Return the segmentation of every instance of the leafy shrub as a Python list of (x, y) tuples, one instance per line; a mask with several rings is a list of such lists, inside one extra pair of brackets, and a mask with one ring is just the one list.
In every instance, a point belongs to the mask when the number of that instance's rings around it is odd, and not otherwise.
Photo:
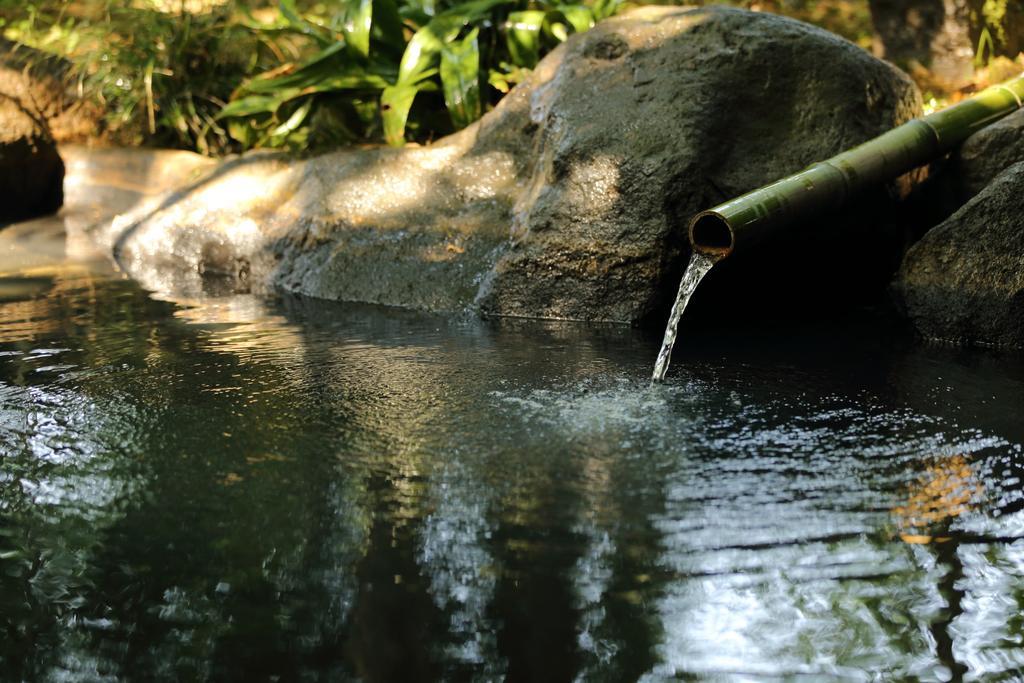
[(81, 89), (104, 105), (113, 141), (133, 145), (144, 143), (193, 149), (205, 154), (220, 154), (258, 147), (280, 147), (298, 150), (383, 140), (399, 145), (406, 139), (425, 140), (462, 128), (478, 118), (533, 67), (542, 55), (573, 32), (585, 30), (617, 9), (620, 0), (595, 0), (589, 5), (560, 4), (554, 0), (339, 0), (322, 1), (282, 0), (278, 3), (227, 0), (0, 0), (0, 28), (7, 37), (68, 57), (79, 67)]
[[(81, 91), (101, 101), (115, 142), (179, 147), (217, 155), (261, 146), (304, 150), (367, 142), (426, 141), (471, 124), (526, 75), (545, 53), (569, 36), (616, 12), (623, 0), (0, 0), (0, 29), (8, 37), (67, 57), (79, 66)], [(722, 3), (785, 14), (818, 24), (869, 48), (873, 35), (868, 0), (631, 0), (636, 3), (663, 2), (692, 5)], [(1024, 10), (1017, 0), (970, 0), (972, 35), (978, 39), (979, 67), (999, 53), (1013, 58), (1023, 47)]]
[[(591, 5), (567, 5), (543, 0), (529, 4), (524, 0), (471, 0), (448, 6), (412, 0), (346, 0), (321, 13), (314, 10), (303, 13), (289, 0), (281, 0), (279, 20), (272, 24), (247, 24), (252, 30), (289, 33), (307, 38), (317, 49), (300, 60), (287, 62), (242, 84), (218, 116), (243, 146), (303, 146), (323, 140), (325, 128), (349, 141), (382, 138), (399, 145), (407, 138), (424, 139), (469, 125), (537, 63), (541, 55), (574, 32), (584, 31), (616, 10), (619, 0), (599, 0)], [(447, 120), (435, 115), (447, 111)]]
[(266, 60), (257, 35), (236, 21), (237, 7), (233, 2), (211, 3), (201, 12), (167, 11), (167, 2), (119, 2), (111, 0), (72, 2), (0, 0), (4, 11), (0, 15), (7, 37), (65, 56), (78, 66), (80, 90), (99, 101), (105, 111), (113, 140), (123, 144), (151, 144), (194, 149), (206, 154), (223, 153), (237, 146), (216, 117), (237, 84)]
[(977, 34), (976, 62), (980, 65), (990, 62), (998, 56), (1013, 57), (1024, 52), (1024, 4), (1018, 0), (970, 0), (972, 32)]

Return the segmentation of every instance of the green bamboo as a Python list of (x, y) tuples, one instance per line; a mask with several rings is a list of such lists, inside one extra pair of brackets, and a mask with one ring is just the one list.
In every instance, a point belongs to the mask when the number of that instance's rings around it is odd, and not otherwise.
[(777, 231), (821, 212), (838, 209), (864, 189), (890, 180), (932, 161), (951, 150), (972, 134), (1024, 106), (1024, 74), (1016, 78), (989, 88), (955, 105), (904, 124), (871, 140), (798, 173), (719, 205), (694, 217), (689, 226), (689, 238), (695, 251), (719, 258), (768, 238)]

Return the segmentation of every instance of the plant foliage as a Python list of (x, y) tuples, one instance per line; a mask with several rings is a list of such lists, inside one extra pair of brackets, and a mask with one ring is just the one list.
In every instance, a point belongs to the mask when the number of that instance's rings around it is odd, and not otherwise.
[(564, 4), (555, 0), (31, 0), (0, 0), (0, 30), (9, 38), (66, 56), (78, 66), (81, 90), (98, 100), (107, 113), (108, 127), (117, 143), (182, 147), (213, 155), (259, 147), (276, 147), (296, 150), (384, 140), (394, 144), (429, 139), (469, 125), (526, 75), (544, 53), (572, 34), (615, 12), (621, 0), (583, 0), (589, 4)]
[(0, 28), (7, 37), (69, 58), (77, 68), (80, 91), (99, 101), (106, 113), (108, 127), (117, 143), (128, 144), (144, 143), (187, 148), (210, 154), (230, 151), (236, 144), (216, 117), (238, 83), (269, 60), (270, 51), (259, 42), (261, 37), (236, 20), (238, 8), (230, 2), (207, 3), (201, 12), (185, 10), (196, 0), (169, 0), (134, 2), (111, 0), (85, 0), (68, 2), (0, 0)]
[[(589, 5), (517, 0), (472, 0), (451, 5), (413, 0), (348, 0), (302, 12), (291, 0), (281, 0), (279, 20), (271, 24), (248, 23), (256, 31), (289, 32), (310, 42), (301, 59), (286, 62), (241, 84), (217, 118), (227, 122), (231, 135), (246, 147), (303, 145), (316, 133), (318, 116), (328, 120), (351, 141), (382, 138), (393, 144), (402, 144), (407, 138), (422, 139), (467, 126), (475, 120), (548, 51), (572, 33), (586, 30), (617, 9), (619, 0), (599, 0)], [(435, 116), (442, 109), (448, 117)]]
[[(78, 65), (80, 91), (98, 100), (106, 112), (114, 142), (181, 147), (213, 155), (266, 146), (302, 150), (357, 143), (425, 141), (467, 126), (488, 110), (557, 44), (617, 11), (622, 0), (0, 0), (0, 29), (6, 37), (63, 55)], [(871, 17), (867, 0), (675, 0), (688, 6), (720, 2), (790, 15), (825, 27), (868, 47), (872, 39)], [(970, 0), (972, 34), (978, 38), (978, 66), (991, 66), (994, 55), (1015, 56), (1020, 50), (1024, 8), (1018, 0)]]

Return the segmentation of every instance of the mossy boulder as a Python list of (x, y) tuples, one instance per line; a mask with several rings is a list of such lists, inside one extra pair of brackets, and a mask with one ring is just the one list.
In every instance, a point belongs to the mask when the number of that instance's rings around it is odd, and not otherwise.
[(879, 134), (919, 114), (919, 92), (902, 72), (827, 31), (782, 17), (719, 7), (700, 9), (650, 7), (633, 10), (574, 37), (546, 57), (529, 77), (476, 125), (427, 147), (341, 151), (300, 162), (261, 153), (226, 162), (195, 182), (145, 205), (95, 235), (114, 249), (127, 272), (158, 287), (173, 282), (202, 292), (215, 278), (226, 278), (245, 289), (276, 287), (312, 296), (450, 311), (472, 308), (488, 314), (634, 323), (665, 310), (689, 252), (685, 225), (693, 213), (793, 172)]
[(944, 170), (954, 188), (954, 195), (965, 201), (976, 195), (1007, 168), (1016, 163), (1024, 161), (1024, 108), (971, 135), (952, 156), (948, 168)]
[[(496, 267), (491, 287), (481, 298), (483, 310), (497, 314), (638, 322), (657, 312), (659, 321), (674, 293), (689, 252), (687, 224), (693, 214), (778, 179), (871, 138), (919, 114), (919, 91), (903, 73), (841, 38), (810, 25), (769, 14), (715, 7), (688, 11), (665, 8), (639, 10), (603, 24), (567, 44), (541, 64), (528, 87), (534, 153), (525, 191), (517, 201), (513, 225), (513, 245)], [(706, 285), (704, 294), (729, 298), (734, 289), (766, 291), (784, 272), (765, 273), (735, 259), (729, 272)], [(860, 289), (869, 278), (876, 288), (886, 284), (863, 267), (842, 285)]]
[(924, 336), (959, 343), (1018, 348), (1024, 348), (1024, 166), (1023, 162), (1009, 167), (948, 219), (928, 232), (908, 253), (893, 285), (893, 290), (902, 310)]

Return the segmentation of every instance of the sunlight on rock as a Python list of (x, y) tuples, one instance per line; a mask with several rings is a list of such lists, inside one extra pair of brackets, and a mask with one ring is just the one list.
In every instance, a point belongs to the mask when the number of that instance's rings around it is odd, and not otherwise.
[(116, 148), (104, 148), (98, 149), (75, 145), (64, 145), (59, 148), (66, 167), (65, 191), (67, 203), (76, 205), (88, 203), (93, 200), (89, 195), (98, 188), (111, 188), (141, 195), (161, 194), (198, 179), (203, 173), (218, 165), (216, 160), (183, 150)]
[(605, 156), (598, 156), (578, 164), (573, 167), (569, 182), (578, 187), (578, 193), (573, 200), (585, 205), (587, 211), (598, 213), (609, 210), (620, 198), (618, 183), (619, 179), (619, 165), (622, 161)]
[(208, 212), (233, 211), (244, 222), (252, 219), (243, 212), (263, 212), (277, 209), (298, 190), (300, 172), (296, 169), (269, 161), (265, 163), (256, 162), (240, 164), (221, 177), (211, 178), (201, 183), (195, 195), (194, 206)]
[(506, 152), (491, 152), (486, 154), (463, 157), (460, 162), (452, 167), (451, 172), (461, 197), (466, 201), (478, 201), (489, 200), (504, 195), (510, 195), (515, 191), (516, 175), (514, 158)]
[[(514, 161), (508, 154), (496, 152), (479, 156), (467, 156), (469, 138), (458, 138), (448, 143), (425, 148), (410, 147), (399, 150), (379, 150), (355, 157), (352, 153), (342, 153), (312, 160), (310, 173), (322, 181), (333, 178), (325, 198), (325, 205), (335, 219), (356, 226), (392, 229), (438, 210), (458, 212), (463, 202), (489, 200), (500, 194), (514, 192), (515, 172)], [(343, 183), (336, 182), (339, 177), (348, 180)]]

